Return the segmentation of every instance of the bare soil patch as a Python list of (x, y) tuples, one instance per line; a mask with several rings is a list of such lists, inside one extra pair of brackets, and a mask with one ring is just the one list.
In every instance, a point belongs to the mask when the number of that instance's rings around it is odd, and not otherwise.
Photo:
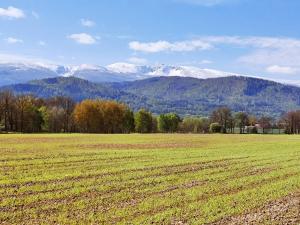
[(263, 206), (259, 208), (242, 215), (234, 216), (225, 218), (217, 222), (212, 223), (209, 225), (221, 225), (225, 224), (230, 225), (253, 225), (257, 224), (292, 225), (300, 225), (300, 191), (297, 192), (289, 195), (278, 200), (269, 202)]

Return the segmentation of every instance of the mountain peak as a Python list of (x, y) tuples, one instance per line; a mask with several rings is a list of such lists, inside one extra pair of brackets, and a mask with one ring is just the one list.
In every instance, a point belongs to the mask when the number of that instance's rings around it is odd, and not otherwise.
[(22, 61), (4, 62), (0, 61), (0, 86), (27, 82), (31, 80), (35, 80), (53, 77), (76, 77), (91, 81), (92, 82), (118, 82), (139, 80), (148, 78), (161, 76), (170, 77), (174, 76), (185, 77), (192, 77), (200, 79), (233, 76), (242, 76), (242, 75), (233, 73), (216, 70), (213, 69), (201, 68), (194, 66), (180, 66), (160, 64), (161, 65), (139, 65), (123, 62), (116, 63), (105, 66), (94, 65), (90, 64), (72, 65), (66, 66), (50, 63), (26, 61)]

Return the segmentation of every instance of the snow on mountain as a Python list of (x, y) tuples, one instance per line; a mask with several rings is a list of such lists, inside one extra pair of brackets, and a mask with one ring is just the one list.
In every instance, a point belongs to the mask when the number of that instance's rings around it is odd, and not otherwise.
[(192, 77), (201, 79), (210, 78), (220, 77), (238, 75), (238, 74), (229, 73), (221, 71), (209, 69), (202, 69), (197, 67), (187, 66), (160, 66), (156, 67), (153, 67), (152, 73), (151, 71), (148, 75), (157, 76), (173, 76), (188, 77)]
[(51, 77), (62, 76), (67, 77), (72, 76), (88, 80), (94, 82), (113, 82), (130, 81), (158, 76), (176, 76), (200, 78), (208, 78), (238, 75), (231, 73), (226, 73), (226, 72), (208, 69), (202, 69), (197, 67), (185, 66), (171, 66), (167, 65), (151, 66), (145, 66), (126, 63), (116, 63), (106, 66), (90, 65), (86, 64), (70, 66), (64, 66), (47, 63), (26, 61), (22, 62), (12, 62), (12, 63), (0, 61), (0, 86), (18, 83), (24, 83), (31, 80), (48, 78)]
[(69, 67), (69, 72), (65, 73), (64, 76), (72, 76), (88, 80), (94, 82), (113, 82), (132, 81), (138, 79), (138, 77), (135, 73), (125, 72), (121, 72), (115, 71), (106, 67), (97, 66), (89, 65), (82, 65), (78, 66), (75, 66)]
[(225, 72), (216, 70), (208, 69), (202, 69), (197, 67), (187, 66), (171, 66), (167, 65), (151, 66), (143, 66), (126, 63), (117, 63), (109, 65), (105, 68), (113, 72), (122, 73), (128, 74), (127, 73), (142, 75), (142, 77), (163, 76), (174, 76), (201, 78), (200, 79), (219, 77), (230, 76), (238, 75), (239, 74), (229, 73)]
[(133, 64), (125, 63), (115, 63), (110, 65), (109, 65), (106, 67), (109, 71), (117, 73), (128, 73), (135, 74), (139, 72), (138, 68), (139, 67)]
[(0, 64), (0, 85), (6, 85), (10, 84), (28, 82), (29, 80), (40, 79), (57, 76), (56, 68), (50, 68), (39, 65), (26, 64), (22, 64), (18, 63), (11, 64), (3, 63), (5, 64)]

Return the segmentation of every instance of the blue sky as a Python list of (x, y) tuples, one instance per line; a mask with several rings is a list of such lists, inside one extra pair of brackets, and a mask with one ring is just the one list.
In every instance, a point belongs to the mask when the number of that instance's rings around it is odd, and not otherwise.
[(294, 0), (87, 0), (0, 0), (0, 59), (21, 58), (36, 59), (54, 62), (60, 64), (91, 64), (106, 65), (117, 62), (128, 62), (138, 64), (158, 64), (187, 65), (220, 70), (281, 80), (300, 80), (300, 31), (298, 26), (300, 19), (300, 0)]

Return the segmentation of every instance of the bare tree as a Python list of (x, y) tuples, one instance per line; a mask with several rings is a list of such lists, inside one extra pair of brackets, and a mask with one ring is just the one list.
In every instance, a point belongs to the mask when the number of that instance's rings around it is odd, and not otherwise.
[(272, 124), (271, 123), (273, 119), (270, 117), (266, 116), (262, 116), (259, 120), (260, 121), (258, 121), (263, 130), (263, 134), (267, 133), (266, 132), (266, 129), (270, 129), (272, 126)]
[(222, 131), (223, 133), (227, 133), (227, 129), (231, 127), (230, 126), (232, 119), (232, 115), (231, 110), (227, 107), (222, 107), (212, 112), (212, 113), (210, 117), (211, 122), (214, 123), (219, 123), (222, 127)]

